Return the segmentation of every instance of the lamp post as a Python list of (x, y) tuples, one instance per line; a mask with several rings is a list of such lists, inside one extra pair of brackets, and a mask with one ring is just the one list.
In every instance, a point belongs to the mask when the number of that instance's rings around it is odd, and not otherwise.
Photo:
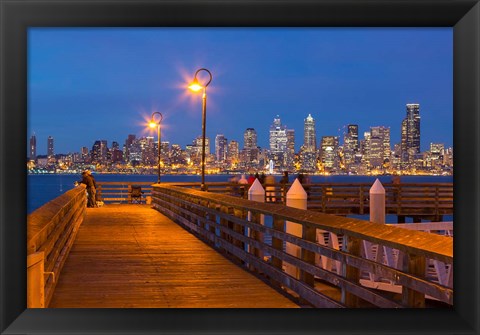
[[(161, 183), (161, 174), (160, 170), (161, 164), (161, 122), (163, 119), (163, 115), (159, 112), (153, 112), (149, 124), (150, 128), (154, 128), (157, 127), (158, 145), (158, 176), (157, 183)], [(155, 115), (159, 115), (159, 118), (157, 122), (155, 120)]]
[[(192, 91), (199, 92), (203, 87), (202, 106), (202, 162), (201, 167), (202, 165), (201, 176), (201, 190), (205, 192), (205, 164), (206, 130), (206, 104), (207, 98), (206, 93), (206, 89), (212, 80), (212, 75), (210, 71), (204, 68), (200, 68), (195, 72), (194, 79), (192, 83), (189, 87)], [(199, 82), (197, 76), (200, 71), (204, 71), (208, 73), (209, 77), (208, 81), (202, 86)]]

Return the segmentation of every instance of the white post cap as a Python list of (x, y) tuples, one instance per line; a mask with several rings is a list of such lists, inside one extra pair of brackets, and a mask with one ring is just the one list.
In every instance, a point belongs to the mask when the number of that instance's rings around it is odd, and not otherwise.
[(260, 195), (264, 196), (265, 195), (265, 191), (257, 177), (249, 189), (248, 192), (249, 195)]
[(370, 194), (385, 194), (385, 190), (382, 184), (378, 178), (377, 178), (373, 185), (372, 186), (369, 191)]
[(289, 199), (297, 199), (306, 200), (308, 196), (306, 192), (301, 184), (298, 179), (299, 178), (296, 178), (286, 195), (288, 200)]

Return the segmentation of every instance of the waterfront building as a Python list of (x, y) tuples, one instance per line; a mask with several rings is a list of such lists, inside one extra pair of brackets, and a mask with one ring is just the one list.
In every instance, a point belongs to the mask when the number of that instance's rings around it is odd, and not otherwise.
[(226, 160), (227, 144), (227, 140), (223, 134), (217, 134), (215, 140), (215, 157), (217, 162), (223, 162)]
[(133, 166), (135, 166), (142, 162), (142, 149), (140, 141), (136, 139), (134, 139), (132, 143), (131, 143), (129, 147), (128, 162)]
[(232, 168), (236, 168), (237, 165), (239, 161), (239, 144), (236, 140), (232, 140), (228, 143), (227, 158), (227, 162), (230, 166)]
[(269, 145), (270, 149), (271, 159), (274, 165), (274, 169), (278, 171), (282, 171), (287, 170), (293, 166), (294, 146), (294, 131), (287, 129), (286, 125), (282, 125), (280, 117), (277, 115), (274, 119), (274, 123), (270, 126), (269, 139)]
[(445, 148), (443, 143), (430, 143), (430, 149), (426, 158), (426, 165), (430, 170), (439, 171), (441, 170), (443, 165), (444, 165), (444, 158)]
[(292, 129), (288, 129), (286, 130), (287, 142), (287, 150), (285, 160), (285, 165), (288, 171), (293, 171), (294, 169), (295, 153), (295, 131)]
[(193, 164), (195, 154), (194, 149), (194, 148), (193, 144), (187, 144), (185, 147), (185, 155), (188, 162)]
[(33, 134), (30, 139), (29, 148), (30, 150), (29, 155), (29, 159), (34, 161), (36, 159), (37, 155), (37, 151), (36, 138), (35, 134)]
[(304, 139), (303, 148), (305, 152), (315, 152), (317, 148), (316, 143), (316, 138), (315, 119), (309, 113), (306, 119), (304, 119)]
[(402, 122), (401, 130), (402, 160), (403, 167), (408, 167), (412, 165), (415, 159), (416, 155), (420, 153), (420, 104), (406, 104), (406, 112), (407, 114), (405, 118)]
[(124, 151), (124, 161), (130, 162), (131, 161), (130, 157), (130, 153), (131, 147), (133, 144), (136, 138), (137, 137), (133, 134), (129, 134), (125, 142)]
[(176, 144), (172, 144), (169, 156), (170, 158), (170, 163), (172, 166), (177, 166), (182, 165), (186, 163), (186, 156), (184, 151), (182, 150), (180, 145)]
[[(201, 155), (202, 153), (202, 148), (203, 140), (202, 136), (199, 136), (195, 138), (193, 142), (193, 150), (197, 152), (197, 154)], [(210, 154), (210, 141), (208, 137), (206, 137), (205, 140), (205, 152), (206, 156)]]
[(52, 136), (49, 136), (47, 140), (47, 156), (54, 156), (54, 140)]
[(317, 167), (317, 152), (315, 151), (311, 151), (305, 150), (303, 146), (302, 147), (299, 153), (298, 157), (300, 168), (301, 171), (306, 172), (313, 173), (316, 171)]
[(307, 117), (304, 121), (304, 142), (301, 148), (298, 156), (298, 160), (300, 167), (301, 171), (311, 172), (315, 172), (316, 168), (317, 152), (316, 138), (315, 119), (309, 113)]
[(140, 146), (142, 155), (141, 154), (142, 159), (141, 160), (142, 164), (150, 166), (151, 165), (157, 165), (158, 163), (158, 142), (155, 146), (154, 137), (150, 136), (146, 136), (148, 137), (143, 137), (139, 139)]
[(240, 160), (245, 168), (257, 168), (258, 162), (257, 134), (254, 128), (247, 128), (244, 133), (244, 146), (242, 151)]
[(96, 141), (95, 141), (92, 147), (91, 154), (91, 159), (92, 163), (98, 164), (102, 164), (106, 163), (107, 159), (107, 152), (108, 148), (107, 147), (107, 141), (105, 140), (98, 140)]
[(391, 152), (390, 139), (390, 128), (382, 126), (370, 127), (369, 137), (368, 150), (366, 154), (370, 168), (375, 169), (381, 169), (387, 161), (390, 161)]
[(359, 151), (358, 127), (358, 125), (349, 124), (347, 127), (347, 131), (344, 136), (343, 155), (344, 153), (344, 164), (347, 171), (348, 171), (350, 166), (355, 163), (355, 156)]
[(334, 172), (338, 167), (338, 146), (339, 144), (338, 137), (334, 136), (322, 136), (320, 147), (320, 157), (321, 163), (325, 172)]
[(443, 143), (430, 143), (430, 152), (433, 158), (437, 160), (443, 159), (443, 158), (445, 147)]
[(112, 163), (119, 163), (123, 162), (123, 153), (118, 147), (116, 148), (112, 148), (111, 153), (111, 159)]

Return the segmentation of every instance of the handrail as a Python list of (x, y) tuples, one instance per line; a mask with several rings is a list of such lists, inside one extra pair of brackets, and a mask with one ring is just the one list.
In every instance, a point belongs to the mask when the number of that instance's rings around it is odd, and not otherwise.
[[(444, 215), (453, 215), (453, 183), (384, 183), (386, 204), (386, 214), (394, 214), (400, 216), (424, 216), (437, 221)], [(343, 215), (357, 214), (362, 215), (369, 213), (369, 191), (372, 185), (371, 183), (310, 183), (302, 184), (308, 195), (308, 209), (325, 213)], [(247, 198), (247, 192), (250, 185), (243, 185), (227, 182), (211, 182), (206, 184), (207, 190), (211, 192), (226, 194)], [(286, 204), (286, 194), (291, 184), (274, 183), (276, 184), (264, 184), (265, 194), (265, 201), (280, 204)], [(169, 184), (196, 189), (200, 189), (200, 184), (191, 182), (169, 183)]]
[(27, 216), (27, 255), (31, 264), (39, 266), (28, 266), (27, 281), (29, 288), (35, 288), (35, 295), (30, 289), (27, 307), (48, 307), (65, 261), (72, 246), (78, 229), (84, 218), (86, 211), (85, 185), (80, 185), (44, 205)]
[[(345, 307), (373, 306), (388, 307), (424, 307), (426, 295), (448, 304), (453, 304), (453, 288), (427, 278), (426, 269), (427, 260), (432, 259), (451, 269), (453, 262), (453, 238), (446, 237), (353, 219), (323, 214), (274, 204), (254, 202), (225, 195), (212, 194), (170, 184), (154, 184), (153, 203), (155, 208), (198, 235), (245, 266), (268, 278), (278, 286), (292, 290), (314, 306)], [(363, 285), (359, 282), (363, 273), (382, 278), (403, 286), (403, 297), (400, 302)], [(365, 244), (378, 244), (377, 255), (383, 247), (398, 250), (395, 265), (365, 257), (362, 251)], [(317, 288), (319, 280), (342, 290), (341, 299), (335, 299), (324, 294)], [(317, 237), (325, 232), (330, 234), (330, 239), (341, 237), (342, 249), (319, 241)], [(285, 226), (286, 221), (302, 225), (303, 236), (299, 237), (286, 233)], [(300, 253), (296, 255), (287, 254), (283, 247), (284, 243), (291, 243), (299, 248)], [(283, 271), (283, 266), (292, 266), (298, 270), (296, 277)], [(260, 224), (262, 216), (271, 219), (272, 227)], [(337, 263), (336, 267), (323, 267), (321, 263)], [(272, 236), (271, 242), (266, 242), (265, 235)]]
[(141, 198), (144, 202), (147, 197), (151, 197), (152, 186), (153, 182), (139, 182), (124, 181), (120, 182), (97, 182), (97, 199), (106, 203), (132, 203), (131, 192), (131, 186), (141, 186), (143, 194), (142, 194)]

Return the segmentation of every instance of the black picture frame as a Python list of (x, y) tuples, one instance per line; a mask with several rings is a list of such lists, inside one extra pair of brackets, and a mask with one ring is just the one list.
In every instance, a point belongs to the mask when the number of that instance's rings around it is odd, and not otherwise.
[[(479, 180), (480, 50), (480, 3), (472, 0), (337, 0), (229, 1), (208, 0), (151, 1), (147, 0), (97, 1), (0, 0), (1, 49), (0, 184), (0, 272), (0, 331), (4, 334), (107, 334), (111, 333), (212, 334), (434, 334), (479, 334), (480, 325), (478, 319), (480, 287)], [(27, 28), (36, 26), (90, 26), (103, 27), (204, 26), (227, 27), (299, 26), (426, 27), (454, 27), (454, 192), (455, 224), (454, 265), (455, 298), (454, 307), (450, 309), (401, 310), (379, 309), (358, 310), (304, 309), (300, 310), (248, 309), (26, 309), (26, 188), (27, 56)]]

